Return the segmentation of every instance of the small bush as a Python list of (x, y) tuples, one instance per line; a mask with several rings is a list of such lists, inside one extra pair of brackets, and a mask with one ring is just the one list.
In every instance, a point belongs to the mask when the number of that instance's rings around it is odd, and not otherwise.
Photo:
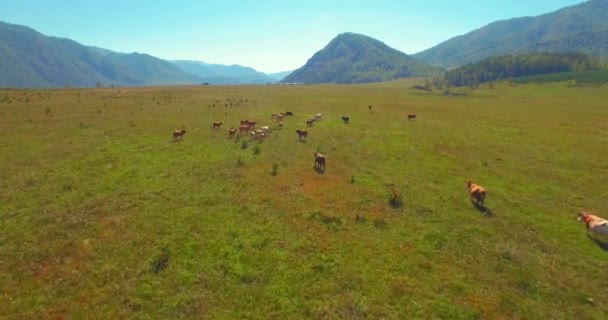
[(401, 197), (400, 193), (395, 190), (393, 190), (391, 195), (389, 199), (389, 205), (394, 208), (398, 208), (402, 207), (403, 203), (402, 197)]
[(274, 163), (272, 169), (272, 176), (276, 176), (278, 173), (278, 163)]
[(248, 143), (247, 141), (243, 141), (241, 145), (241, 149), (243, 149), (243, 150), (248, 148)]
[(163, 248), (161, 254), (152, 260), (150, 264), (150, 268), (153, 273), (158, 273), (164, 270), (168, 267), (169, 259), (169, 253), (167, 247)]
[(253, 149), (253, 154), (256, 155), (260, 154), (261, 151), (259, 146), (255, 146)]

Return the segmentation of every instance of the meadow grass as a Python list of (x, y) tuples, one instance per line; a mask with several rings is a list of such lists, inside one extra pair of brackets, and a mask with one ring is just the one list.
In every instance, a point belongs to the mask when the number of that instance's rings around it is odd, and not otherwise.
[[(362, 85), (181, 87), (41, 90), (0, 90), (0, 317), (12, 319), (92, 318), (177, 319), (352, 319), (375, 318), (402, 319), (600, 319), (608, 317), (608, 253), (585, 235), (584, 226), (575, 220), (578, 210), (589, 210), (608, 215), (608, 180), (608, 91), (605, 87), (568, 88), (566, 83), (511, 85), (452, 90), (467, 95), (451, 96), (411, 89), (419, 80)], [(246, 136), (228, 139), (228, 129), (246, 118), (274, 128), (264, 141)], [(484, 215), (471, 204), (464, 184), (469, 178), (488, 189), (486, 204), (492, 215)], [(305, 129), (305, 120), (319, 112), (324, 118), (309, 128), (307, 141), (299, 142), (295, 129)], [(314, 151), (327, 155), (326, 172), (314, 171)], [(269, 118), (271, 113), (293, 111), (281, 129)], [(173, 129), (187, 129), (182, 141), (170, 142)], [(224, 122), (220, 131), (210, 128), (214, 121)], [(399, 205), (392, 205), (393, 192), (399, 193)], [(417, 113), (417, 121), (407, 121), (408, 113)], [(341, 115), (350, 115), (350, 124), (343, 124)]]

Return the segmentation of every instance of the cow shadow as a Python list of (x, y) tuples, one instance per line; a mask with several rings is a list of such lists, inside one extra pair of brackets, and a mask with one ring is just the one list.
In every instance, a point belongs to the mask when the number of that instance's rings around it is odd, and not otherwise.
[(298, 140), (299, 143), (305, 143), (308, 141), (304, 140)]
[(604, 251), (607, 251), (608, 253), (608, 243), (601, 240), (595, 238), (589, 234), (587, 234), (587, 237), (597, 244), (599, 248), (600, 248)]
[(482, 204), (476, 203), (478, 202), (471, 201), (472, 204), (478, 212), (479, 212), (484, 216), (489, 217), (494, 216), (494, 215), (490, 209), (490, 208)]

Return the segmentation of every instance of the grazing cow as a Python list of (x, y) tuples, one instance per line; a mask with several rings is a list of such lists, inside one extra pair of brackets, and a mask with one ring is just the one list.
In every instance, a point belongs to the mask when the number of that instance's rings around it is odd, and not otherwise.
[(591, 214), (587, 212), (580, 212), (578, 215), (578, 221), (582, 220), (585, 224), (587, 230), (599, 235), (606, 237), (608, 240), (608, 221), (597, 216)]
[(249, 120), (241, 120), (240, 123), (241, 126), (245, 125), (249, 125)]
[(186, 130), (184, 129), (180, 130), (177, 130), (173, 132), (173, 141), (177, 141), (182, 139), (182, 138), (186, 132)]
[(319, 153), (315, 152), (314, 154), (315, 160), (315, 168), (319, 169), (324, 171), (326, 162), (325, 156)]
[(474, 183), (470, 180), (467, 183), (467, 188), (468, 188), (472, 203), (483, 206), (487, 192), (484, 188)]
[(278, 117), (277, 116), (277, 114), (276, 113), (272, 113), (271, 115), (271, 119)]
[(316, 114), (314, 117), (315, 121), (321, 121), (322, 117), (322, 114)]
[(342, 116), (343, 123), (348, 124), (349, 122), (349, 116), (345, 115), (346, 116)]
[(409, 120), (416, 120), (416, 114), (409, 114), (407, 115), (408, 119)]
[(306, 125), (309, 127), (311, 127), (313, 124), (315, 120), (316, 119), (311, 118), (307, 120), (306, 121)]
[(279, 127), (282, 128), (284, 124), (283, 121), (280, 121), (278, 124)]
[(222, 122), (214, 122), (213, 125), (213, 129), (220, 129), (220, 128), (222, 124)]
[(307, 138), (307, 132), (306, 130), (302, 130), (298, 129), (299, 130), (296, 130), (297, 135), (298, 133), (298, 137), (300, 141), (304, 138), (304, 139)]
[(252, 121), (248, 121), (248, 124), (250, 128), (255, 128), (255, 127), (257, 123), (257, 122)]
[(290, 111), (286, 111), (285, 114), (287, 116), (293, 116), (293, 113)]
[(231, 127), (229, 131), (229, 137), (231, 137), (231, 138), (235, 136), (236, 135), (237, 129), (236, 129), (233, 127)]
[(276, 117), (276, 121), (279, 122), (283, 120), (284, 115), (282, 114), (278, 114)]
[(264, 126), (260, 128), (260, 130), (267, 134), (270, 132), (270, 127), (268, 126)]
[(249, 125), (242, 125), (240, 126), (239, 127), (239, 133), (242, 134), (247, 134), (249, 130)]

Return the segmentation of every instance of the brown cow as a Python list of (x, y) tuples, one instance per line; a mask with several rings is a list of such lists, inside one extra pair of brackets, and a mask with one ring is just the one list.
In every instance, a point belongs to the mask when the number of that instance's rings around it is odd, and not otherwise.
[(183, 136), (186, 132), (186, 130), (184, 129), (180, 130), (177, 130), (173, 132), (173, 141), (177, 141), (182, 139)]
[(597, 216), (591, 214), (587, 212), (580, 212), (578, 216), (579, 216), (577, 220), (580, 221), (582, 220), (586, 225), (586, 230), (593, 232), (598, 235), (604, 236), (608, 240), (608, 221)]
[(416, 114), (408, 114), (407, 117), (408, 115), (408, 120), (416, 120)]
[(213, 125), (213, 129), (220, 129), (220, 128), (222, 124), (222, 122), (214, 122)]
[(315, 120), (314, 118), (309, 118), (311, 119), (306, 120), (306, 125), (309, 127), (311, 127), (313, 124)]
[(315, 160), (315, 168), (325, 171), (325, 168), (326, 160), (325, 156), (319, 153), (315, 152), (314, 154)]
[(244, 135), (248, 134), (249, 129), (249, 125), (240, 125), (239, 128), (239, 133), (242, 134), (246, 134)]
[(297, 131), (296, 129), (296, 132), (298, 135), (300, 142), (302, 139), (303, 138), (307, 138), (307, 132), (306, 130), (302, 130), (298, 129)]
[(237, 129), (236, 129), (233, 127), (231, 127), (229, 131), (229, 137), (231, 137), (231, 138), (235, 136), (236, 135)]
[(471, 198), (471, 202), (483, 206), (487, 193), (485, 189), (469, 180), (467, 183), (467, 187)]

